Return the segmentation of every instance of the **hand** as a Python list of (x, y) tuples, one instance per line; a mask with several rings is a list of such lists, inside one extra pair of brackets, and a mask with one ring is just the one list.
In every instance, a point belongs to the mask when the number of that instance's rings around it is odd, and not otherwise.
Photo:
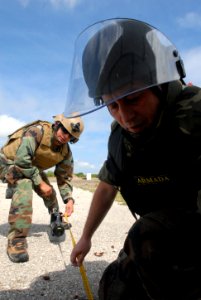
[(39, 185), (40, 190), (43, 196), (46, 197), (50, 196), (52, 193), (52, 187), (45, 182), (43, 181), (41, 181), (41, 183)]
[(74, 208), (74, 204), (73, 200), (70, 199), (66, 204), (65, 207), (65, 211), (64, 215), (68, 216), (67, 217), (71, 216), (72, 212), (73, 214)]
[(91, 246), (91, 241), (90, 239), (86, 239), (83, 237), (81, 237), (81, 238), (75, 246), (73, 250), (72, 251), (70, 259), (71, 259), (71, 263), (76, 267), (80, 267), (82, 265), (84, 258), (90, 250)]

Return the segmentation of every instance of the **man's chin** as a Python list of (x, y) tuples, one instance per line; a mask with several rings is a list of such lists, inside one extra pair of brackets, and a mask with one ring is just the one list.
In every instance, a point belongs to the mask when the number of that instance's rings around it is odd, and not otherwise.
[(56, 146), (61, 146), (63, 144), (58, 140), (56, 140), (52, 143)]
[(144, 128), (143, 126), (137, 126), (133, 127), (129, 127), (125, 129), (131, 133), (135, 134), (139, 134), (143, 132)]

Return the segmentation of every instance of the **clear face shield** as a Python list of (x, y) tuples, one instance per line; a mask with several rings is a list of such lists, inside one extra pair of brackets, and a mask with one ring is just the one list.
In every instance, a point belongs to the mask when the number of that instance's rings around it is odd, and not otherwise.
[[(139, 92), (154, 86), (180, 79), (185, 76), (182, 61), (175, 46), (159, 31), (155, 28), (143, 22), (131, 19), (110, 19), (95, 24), (89, 27), (80, 34), (76, 40), (74, 57), (68, 91), (66, 106), (64, 114), (67, 117), (77, 112), (76, 116), (82, 116), (102, 108), (109, 105), (113, 102), (135, 92)], [(108, 100), (105, 104), (102, 99), (104, 94)]]

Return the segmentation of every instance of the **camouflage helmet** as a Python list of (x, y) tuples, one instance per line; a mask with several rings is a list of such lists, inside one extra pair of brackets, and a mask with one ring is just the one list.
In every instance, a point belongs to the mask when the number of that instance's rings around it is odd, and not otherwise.
[(65, 117), (64, 114), (59, 114), (55, 116), (53, 116), (55, 122), (60, 122), (64, 127), (70, 134), (71, 135), (76, 139), (74, 142), (79, 140), (79, 138), (82, 133), (84, 129), (84, 124), (82, 119), (80, 118), (82, 117), (75, 117), (72, 115), (71, 114), (71, 118)]
[[(106, 105), (102, 100), (102, 97), (105, 93), (111, 95), (111, 100), (106, 104), (108, 105), (114, 101), (124, 97), (129, 94), (147, 89), (151, 87), (182, 79), (185, 75), (183, 63), (176, 48), (164, 34), (154, 27), (144, 22), (134, 19), (118, 18), (101, 21), (94, 24), (83, 31), (79, 36), (75, 45), (75, 53), (69, 87), (66, 109), (67, 113), (71, 110), (78, 111), (82, 111), (88, 113), (98, 109)], [(117, 99), (112, 93), (120, 89), (120, 93)]]

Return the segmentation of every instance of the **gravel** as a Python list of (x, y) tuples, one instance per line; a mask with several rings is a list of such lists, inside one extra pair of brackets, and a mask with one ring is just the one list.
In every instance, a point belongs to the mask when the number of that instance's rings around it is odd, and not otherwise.
[[(43, 299), (54, 300), (69, 300), (73, 299), (84, 300), (88, 299), (83, 284), (79, 268), (72, 267), (70, 260), (70, 255), (73, 246), (69, 230), (65, 230), (65, 235), (56, 241), (51, 241), (49, 233), (49, 215), (43, 201), (38, 195), (34, 193), (33, 200), (33, 216), (32, 227), (27, 239), (29, 256), (29, 261), (25, 263), (12, 263), (6, 254), (8, 225), (7, 221), (11, 199), (5, 199), (6, 184), (0, 183), (0, 242), (1, 246), (0, 261), (1, 265), (0, 280), (0, 299), (7, 300), (18, 300), (28, 299), (39, 300)], [(93, 237), (91, 250), (85, 259), (84, 265), (92, 294), (94, 300), (98, 299), (97, 294), (98, 284), (102, 274), (107, 265), (116, 258), (124, 242), (126, 235), (134, 220), (127, 207), (119, 204), (115, 202), (108, 214), (96, 232)], [(68, 219), (72, 226), (71, 231), (76, 241), (80, 236), (85, 222), (92, 197), (92, 193), (78, 188), (74, 188), (73, 195), (76, 201), (73, 215)], [(60, 199), (56, 183), (53, 183), (58, 195), (60, 206), (60, 210), (63, 211), (64, 205)]]

